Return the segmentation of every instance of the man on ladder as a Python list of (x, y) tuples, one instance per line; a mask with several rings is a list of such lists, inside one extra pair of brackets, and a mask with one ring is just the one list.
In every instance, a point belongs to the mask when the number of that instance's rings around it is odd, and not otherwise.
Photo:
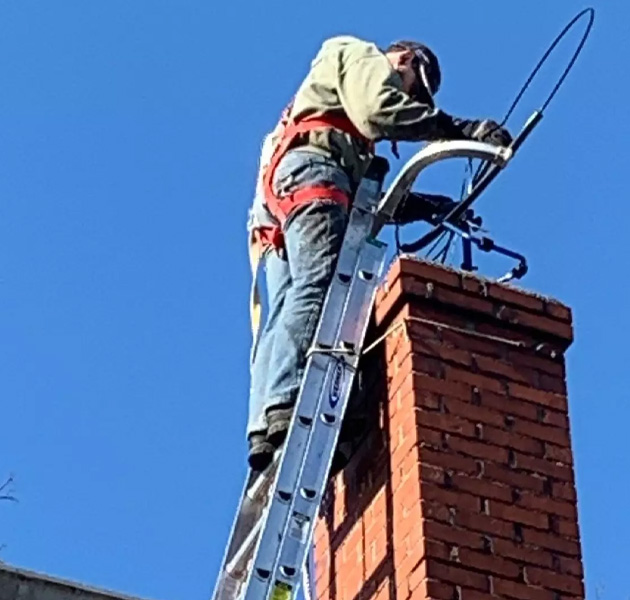
[[(255, 289), (252, 307), (253, 342), (249, 416), (247, 429), (250, 467), (255, 470), (264, 470), (286, 437), (307, 358), (343, 240), (350, 203), (372, 155), (375, 141), (426, 141), (440, 139), (469, 139), (507, 146), (512, 137), (494, 121), (457, 119), (436, 108), (433, 100), (442, 80), (437, 58), (424, 44), (408, 41), (394, 43), (383, 52), (373, 44), (348, 36), (332, 38), (324, 43), (302, 85), (273, 133), (267, 138), (263, 154), (258, 193), (250, 215), (250, 257), (254, 274), (264, 256), (268, 312), (262, 331), (258, 332), (260, 309)], [(416, 197), (417, 202), (407, 202), (396, 219), (401, 222), (420, 220), (437, 211), (448, 212), (452, 203), (441, 197)]]

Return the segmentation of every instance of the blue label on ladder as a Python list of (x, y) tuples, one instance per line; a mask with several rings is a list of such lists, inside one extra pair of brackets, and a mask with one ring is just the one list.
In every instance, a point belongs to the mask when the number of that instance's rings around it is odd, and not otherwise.
[(337, 362), (334, 372), (333, 372), (329, 395), (329, 402), (330, 406), (334, 409), (337, 405), (340, 399), (344, 373), (343, 363)]

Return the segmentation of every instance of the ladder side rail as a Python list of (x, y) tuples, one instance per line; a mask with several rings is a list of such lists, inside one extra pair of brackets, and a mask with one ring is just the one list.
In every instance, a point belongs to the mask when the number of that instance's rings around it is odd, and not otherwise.
[[(378, 284), (378, 278), (367, 280), (357, 279), (357, 284), (349, 309), (356, 309), (356, 314), (349, 310), (346, 331), (353, 335), (349, 338), (343, 338), (359, 348), (359, 352), (339, 359), (335, 368), (337, 375), (331, 383), (331, 388), (324, 390), (320, 397), (320, 417), (329, 416), (317, 419), (313, 434), (313, 442), (308, 449), (298, 487), (293, 497), (288, 521), (281, 539), (280, 554), (271, 578), (274, 585), (282, 584), (296, 590), (300, 583), (299, 574), (305, 563), (312, 539), (315, 524), (327, 482), (343, 419), (351, 393), (354, 379)], [(379, 246), (366, 256), (362, 266), (378, 275), (385, 264), (385, 246)]]
[[(316, 352), (309, 357), (279, 469), (278, 476), (274, 484), (263, 530), (254, 552), (253, 567), (250, 571), (246, 585), (245, 598), (260, 598), (260, 583), (268, 587), (268, 577), (278, 556), (278, 532), (283, 531), (289, 515), (287, 501), (294, 492), (306, 453), (318, 404), (317, 390), (327, 389), (330, 384), (332, 356)], [(365, 178), (359, 187), (336, 269), (322, 312), (315, 338), (314, 348), (334, 350), (358, 261), (373, 220), (373, 213), (380, 194), (382, 182)]]
[(440, 161), (453, 158), (475, 158), (484, 160), (501, 167), (506, 166), (513, 154), (511, 149), (481, 142), (466, 140), (455, 140), (453, 141), (443, 141), (430, 143), (409, 159), (390, 186), (379, 204), (372, 234), (375, 238), (384, 225), (388, 223), (394, 215), (399, 204), (404, 200), (422, 171), (429, 166)]

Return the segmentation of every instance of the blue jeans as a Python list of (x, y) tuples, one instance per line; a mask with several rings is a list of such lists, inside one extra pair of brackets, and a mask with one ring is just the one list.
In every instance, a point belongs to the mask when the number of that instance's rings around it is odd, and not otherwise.
[[(268, 253), (265, 260), (265, 279), (267, 294), (267, 317), (255, 349), (251, 371), (250, 402), (247, 434), (264, 433), (267, 428), (266, 414), (270, 409), (291, 406), (296, 400), (306, 362), (306, 355), (312, 343), (324, 300), (333, 275), (347, 223), (347, 212), (344, 207), (330, 200), (316, 200), (291, 214), (284, 227), (285, 251), (283, 257), (273, 250)], [(281, 195), (305, 186), (328, 182), (350, 193), (350, 183), (346, 174), (335, 161), (314, 153), (300, 150), (288, 152), (276, 170), (275, 191)]]

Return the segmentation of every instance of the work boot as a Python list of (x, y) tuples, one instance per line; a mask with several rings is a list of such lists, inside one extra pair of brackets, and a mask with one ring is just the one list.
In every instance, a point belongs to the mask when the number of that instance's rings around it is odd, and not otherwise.
[(278, 448), (284, 443), (290, 426), (294, 408), (293, 406), (285, 406), (271, 409), (267, 413), (267, 417), (268, 429), (266, 439), (274, 448)]
[(252, 470), (260, 472), (264, 471), (272, 462), (275, 449), (273, 445), (268, 442), (265, 433), (251, 434), (248, 439), (249, 447), (248, 462)]

